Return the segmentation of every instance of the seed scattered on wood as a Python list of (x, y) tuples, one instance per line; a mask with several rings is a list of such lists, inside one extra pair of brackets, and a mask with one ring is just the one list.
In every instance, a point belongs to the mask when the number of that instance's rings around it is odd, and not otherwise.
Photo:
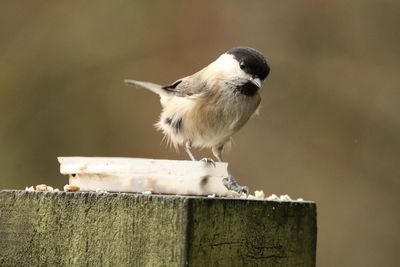
[(36, 185), (35, 187), (37, 191), (47, 191), (47, 185), (45, 184), (38, 184), (40, 185)]
[(80, 187), (76, 185), (68, 184), (64, 186), (64, 191), (69, 192), (78, 192), (80, 189)]

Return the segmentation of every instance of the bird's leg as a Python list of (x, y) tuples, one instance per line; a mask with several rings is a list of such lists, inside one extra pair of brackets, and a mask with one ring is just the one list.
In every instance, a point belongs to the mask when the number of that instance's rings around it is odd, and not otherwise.
[(185, 142), (184, 147), (184, 148), (186, 152), (189, 156), (192, 161), (196, 161), (196, 160), (192, 153), (191, 148), (191, 143), (192, 142), (189, 141)]
[(216, 158), (218, 162), (222, 162), (223, 161), (222, 157), (222, 153), (223, 151), (224, 145), (223, 145), (216, 147), (212, 147), (212, 152), (213, 154)]
[[(215, 161), (213, 159), (209, 158), (203, 158), (202, 161), (204, 161), (207, 165), (210, 164), (214, 166), (215, 168), (216, 166)], [(214, 155), (220, 163), (221, 162), (221, 158), (215, 155), (217, 154), (213, 152), (216, 151), (214, 147), (213, 146), (212, 151)]]
[(204, 162), (208, 165), (214, 165), (212, 166), (216, 167), (215, 161), (211, 158), (203, 158), (200, 160)]
[[(193, 154), (191, 150), (191, 143), (190, 141), (186, 141), (184, 146), (185, 150), (189, 156), (192, 161), (196, 161), (196, 159)], [(204, 158), (200, 160), (204, 162), (208, 165), (210, 164), (216, 167), (214, 160), (210, 158)]]
[[(236, 181), (234, 177), (228, 172), (228, 177), (223, 179), (222, 181), (225, 186), (228, 190), (234, 191), (240, 194), (243, 193), (247, 195), (249, 194), (249, 188), (246, 186), (240, 186)], [(212, 148), (212, 152), (219, 162), (221, 162), (223, 161), (222, 157), (223, 147), (224, 147), (222, 144), (221, 146)]]

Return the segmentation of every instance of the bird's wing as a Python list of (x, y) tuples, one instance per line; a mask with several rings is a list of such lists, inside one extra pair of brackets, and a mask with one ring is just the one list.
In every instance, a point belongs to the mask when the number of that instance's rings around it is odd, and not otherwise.
[(194, 75), (183, 78), (178, 80), (173, 83), (168, 85), (162, 86), (162, 88), (171, 94), (182, 97), (189, 96), (197, 94), (204, 92), (207, 88), (207, 83), (201, 79), (199, 75), (195, 74)]
[(168, 85), (162, 86), (158, 84), (153, 83), (144, 81), (130, 80), (125, 80), (125, 83), (132, 86), (141, 87), (149, 90), (161, 96), (173, 95), (181, 97), (189, 96), (197, 94), (204, 92), (207, 88), (207, 84), (201, 79), (200, 75), (196, 74), (178, 80)]

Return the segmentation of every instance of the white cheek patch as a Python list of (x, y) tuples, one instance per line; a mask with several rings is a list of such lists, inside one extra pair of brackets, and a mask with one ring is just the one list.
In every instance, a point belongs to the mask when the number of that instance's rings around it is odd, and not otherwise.
[(229, 54), (223, 54), (216, 60), (211, 64), (210, 65), (209, 71), (214, 73), (218, 73), (219, 78), (223, 80), (230, 81), (247, 80), (252, 77), (251, 76), (243, 71), (240, 67), (238, 62), (233, 55)]

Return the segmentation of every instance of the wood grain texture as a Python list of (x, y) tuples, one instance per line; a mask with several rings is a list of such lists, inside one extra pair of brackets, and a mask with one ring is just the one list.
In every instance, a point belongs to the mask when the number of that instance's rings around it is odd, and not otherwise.
[(0, 266), (187, 266), (315, 266), (316, 236), (316, 204), (309, 202), (282, 202), (213, 198), (124, 194), (94, 193), (64, 193), (13, 191), (0, 191)]

